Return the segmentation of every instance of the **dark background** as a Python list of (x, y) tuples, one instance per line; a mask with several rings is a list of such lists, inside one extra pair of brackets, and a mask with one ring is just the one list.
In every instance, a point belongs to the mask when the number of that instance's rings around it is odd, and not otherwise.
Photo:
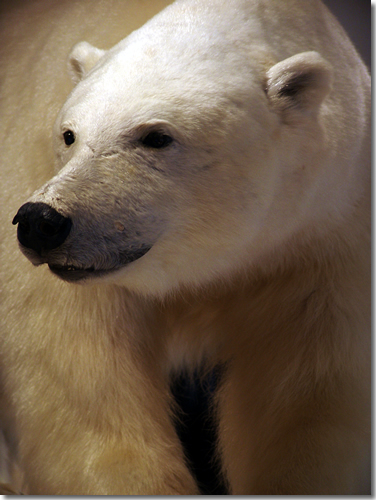
[(326, 5), (338, 19), (347, 32), (369, 69), (371, 68), (371, 0), (322, 0)]

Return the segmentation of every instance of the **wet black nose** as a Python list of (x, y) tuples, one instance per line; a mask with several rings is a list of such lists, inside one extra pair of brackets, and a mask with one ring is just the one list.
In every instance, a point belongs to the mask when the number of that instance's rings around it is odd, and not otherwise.
[(35, 251), (40, 255), (58, 247), (65, 241), (72, 227), (72, 223), (70, 219), (65, 217), (58, 213), (55, 209), (44, 203), (29, 203), (22, 205), (13, 220), (14, 225), (18, 223), (17, 234), (19, 242), (24, 246)]

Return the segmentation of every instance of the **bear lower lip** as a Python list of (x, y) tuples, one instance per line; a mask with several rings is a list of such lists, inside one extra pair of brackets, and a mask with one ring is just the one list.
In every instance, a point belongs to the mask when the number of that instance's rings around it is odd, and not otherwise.
[(92, 266), (88, 268), (80, 268), (73, 265), (68, 265), (64, 266), (53, 264), (48, 264), (50, 271), (63, 280), (70, 282), (76, 282), (87, 279), (100, 277), (104, 275), (115, 271), (140, 258), (150, 250), (151, 246), (145, 246), (134, 251), (122, 253), (120, 256), (120, 262), (116, 266), (105, 269), (96, 269)]
[(86, 269), (82, 268), (78, 268), (74, 266), (64, 266), (50, 265), (49, 263), (49, 269), (56, 275), (60, 278), (66, 281), (73, 282), (81, 281), (81, 280), (93, 277), (98, 277), (103, 274), (110, 271), (100, 270), (96, 270), (93, 268), (88, 268)]

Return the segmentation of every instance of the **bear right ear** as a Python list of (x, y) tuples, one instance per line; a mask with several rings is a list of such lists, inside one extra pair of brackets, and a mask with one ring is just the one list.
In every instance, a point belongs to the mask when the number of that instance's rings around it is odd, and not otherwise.
[(83, 41), (76, 44), (73, 48), (69, 55), (68, 60), (68, 67), (69, 73), (74, 84), (77, 84), (89, 71), (99, 60), (105, 53), (107, 51), (96, 48), (87, 42)]
[(282, 118), (287, 122), (301, 119), (303, 115), (311, 115), (317, 112), (322, 102), (332, 88), (333, 70), (330, 64), (317, 52), (312, 51), (297, 54), (277, 63), (268, 70), (266, 76), (266, 86), (265, 91), (270, 102), (275, 111), (281, 114)]

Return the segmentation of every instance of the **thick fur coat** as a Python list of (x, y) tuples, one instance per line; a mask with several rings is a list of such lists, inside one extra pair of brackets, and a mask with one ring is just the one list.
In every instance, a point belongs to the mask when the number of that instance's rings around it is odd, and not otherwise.
[[(199, 491), (175, 431), (169, 383), (175, 373), (222, 366), (223, 373), (215, 399), (215, 419), (218, 430), (217, 452), (224, 480), (232, 494), (357, 494), (369, 492), (370, 430), (370, 75), (341, 27), (320, 1), (222, 0), (178, 0), (125, 39), (116, 43), (163, 7), (166, 2), (99, 1), (52, 1), (46, 10), (42, 2), (16, 3), (3, 19), (1, 133), (2, 178), (1, 249), (1, 422), (9, 456), (8, 479), (14, 488), (32, 494), (194, 494)], [(68, 73), (75, 84), (70, 96)]]

